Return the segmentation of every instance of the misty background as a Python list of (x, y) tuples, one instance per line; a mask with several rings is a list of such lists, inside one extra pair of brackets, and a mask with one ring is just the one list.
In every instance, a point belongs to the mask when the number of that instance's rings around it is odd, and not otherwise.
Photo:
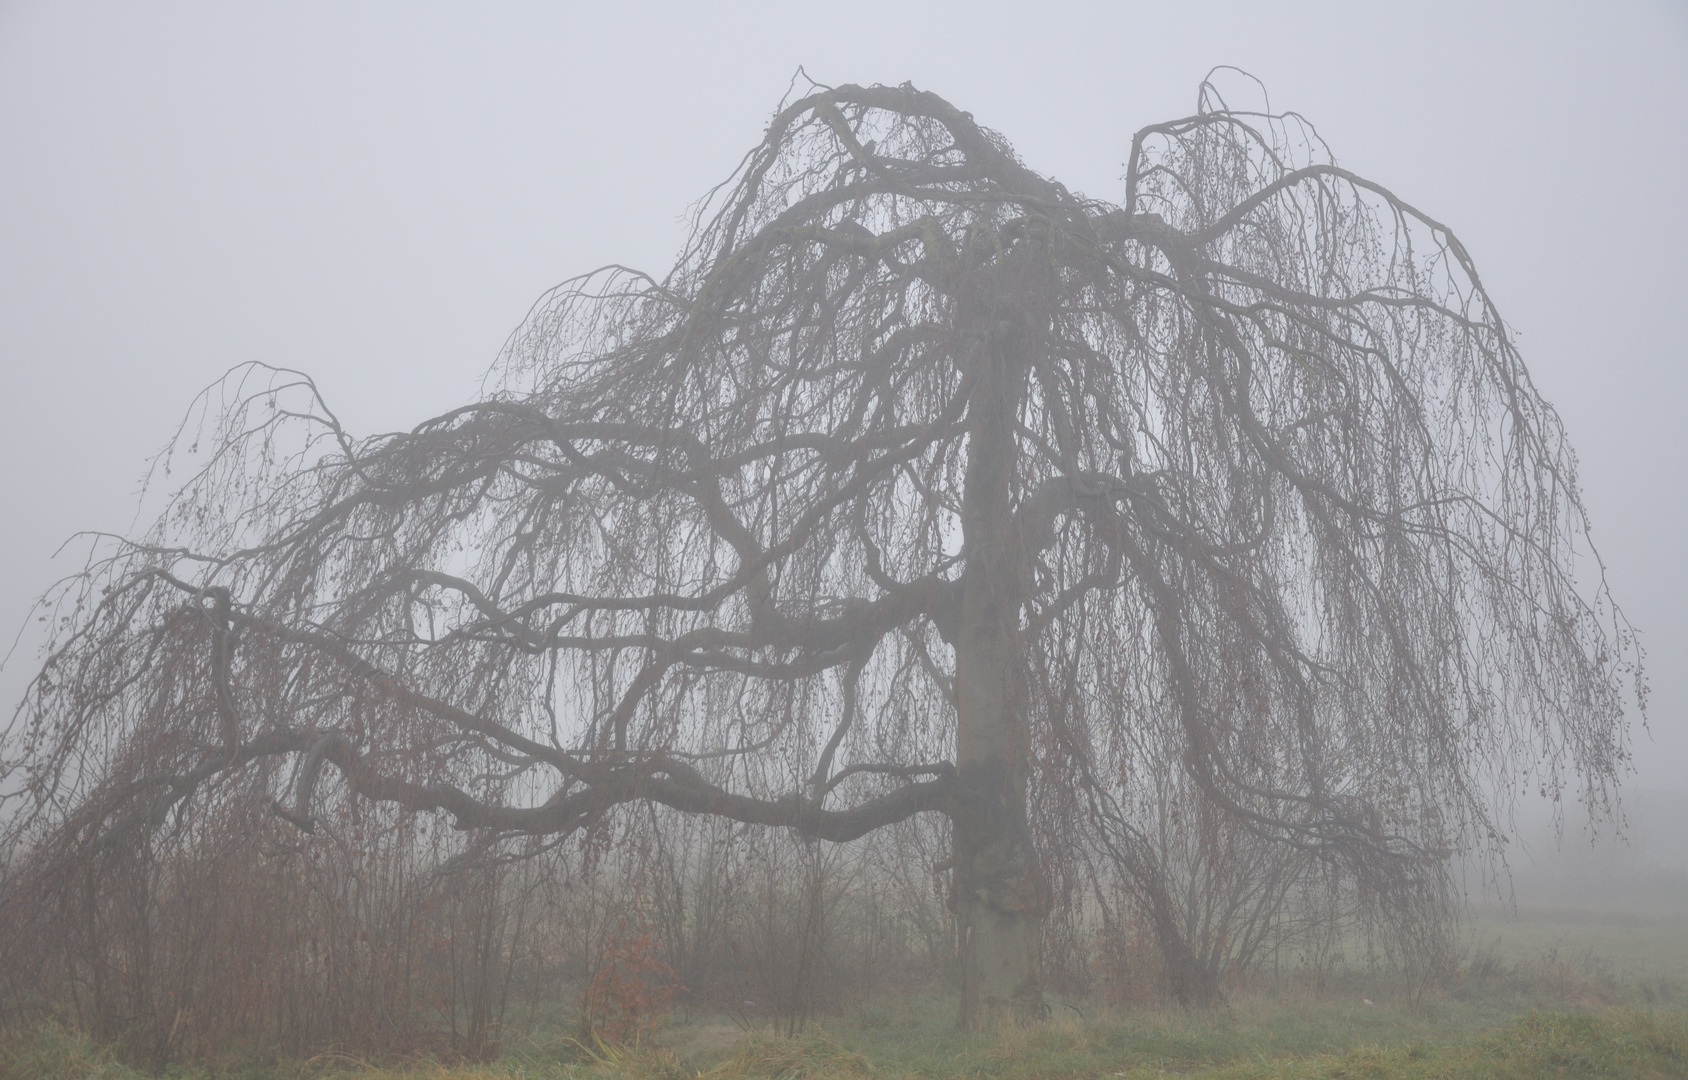
[(1116, 201), (1132, 132), (1193, 111), (1198, 81), (1215, 64), (1239, 65), (1265, 82), (1273, 107), (1305, 113), (1345, 165), (1450, 225), (1472, 254), (1543, 392), (1560, 410), (1580, 456), (1584, 493), (1613, 590), (1644, 637), (1652, 692), (1650, 730), (1634, 730), (1627, 844), (1592, 844), (1579, 811), (1567, 815), (1566, 852), (1515, 861), (1522, 878), (1592, 888), (1617, 872), (1688, 874), (1688, 343), (1688, 3), (1633, 0), (1603, 4), (971, 3), (420, 5), (0, 4), (0, 631), (24, 633), (0, 680), (8, 711), (34, 667), (36, 642), (25, 623), (33, 597), (81, 564), (76, 530), (135, 531), (139, 479), (196, 392), (236, 364), (255, 361), (307, 370), (355, 434), (403, 428), (476, 396), (482, 374), (535, 298), (562, 279), (613, 261), (663, 275), (685, 238), (688, 210), (752, 148), (799, 65), (820, 83), (909, 81), (947, 97), (1008, 137), (1029, 165), (1090, 196)]

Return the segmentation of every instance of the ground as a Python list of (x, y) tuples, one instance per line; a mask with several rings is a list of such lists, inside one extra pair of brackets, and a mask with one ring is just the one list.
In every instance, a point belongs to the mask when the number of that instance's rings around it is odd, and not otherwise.
[[(1688, 906), (1668, 897), (1665, 903), (1478, 910), (1469, 928), (1462, 971), (1450, 986), (1412, 1002), (1385, 980), (1357, 969), (1318, 986), (1301, 982), (1232, 990), (1226, 1007), (1208, 1015), (1170, 1009), (1111, 1013), (1089, 1002), (1054, 999), (1050, 1021), (979, 1038), (954, 1031), (955, 1000), (941, 993), (887, 995), (823, 1019), (796, 1039), (784, 1039), (715, 1017), (672, 1017), (649, 1045), (630, 1049), (581, 1044), (561, 1035), (512, 1038), (504, 1059), (477, 1067), (414, 1061), (374, 1065), (331, 1055), (304, 1062), (181, 1070), (182, 1080), (229, 1076), (260, 1080), (684, 1080), (702, 1075), (709, 1080), (1121, 1080), (1172, 1074), (1193, 1078), (1327, 1078), (1688, 1077)], [(0, 1074), (22, 1080), (136, 1080), (140, 1075), (71, 1031), (48, 1025), (12, 1043), (0, 1063)]]

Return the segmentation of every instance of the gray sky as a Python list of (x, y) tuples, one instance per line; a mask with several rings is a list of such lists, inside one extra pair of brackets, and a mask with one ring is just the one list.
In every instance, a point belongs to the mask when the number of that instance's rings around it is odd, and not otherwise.
[[(1514, 327), (1538, 383), (1563, 414), (1582, 459), (1584, 491), (1616, 594), (1646, 636), (1653, 693), (1652, 734), (1636, 732), (1637, 787), (1688, 789), (1688, 341), (1679, 326), (1688, 308), (1688, 6), (1682, 2), (1528, 3), (880, 3), (252, 4), (0, 3), (0, 579), (0, 623), (9, 639), (35, 594), (74, 565), (52, 551), (78, 528), (129, 529), (138, 477), (195, 392), (233, 364), (253, 359), (312, 371), (343, 419), (358, 433), (404, 427), (466, 399), (533, 298), (560, 279), (614, 260), (661, 273), (682, 244), (686, 208), (726, 175), (754, 142), (799, 64), (820, 82), (912, 82), (942, 94), (1008, 136), (1029, 164), (1092, 196), (1116, 199), (1131, 131), (1191, 111), (1198, 81), (1212, 65), (1237, 64), (1265, 80), (1275, 106), (1307, 114), (1344, 164), (1380, 182), (1457, 230)], [(0, 693), (15, 701), (30, 655), (0, 673)]]

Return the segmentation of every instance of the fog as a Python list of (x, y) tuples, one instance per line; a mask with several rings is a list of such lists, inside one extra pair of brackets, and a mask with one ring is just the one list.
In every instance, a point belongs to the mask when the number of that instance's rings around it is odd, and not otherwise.
[[(1647, 792), (1688, 792), (1688, 572), (1682, 557), (1688, 475), (1688, 363), (1678, 323), (1687, 289), (1688, 8), (1668, 3), (1368, 5), (968, 4), (506, 6), (469, 12), (395, 5), (246, 7), (6, 4), (0, 11), (0, 504), (6, 506), (0, 624), (23, 625), (33, 596), (78, 565), (76, 545), (53, 554), (78, 529), (132, 530), (139, 477), (193, 395), (232, 365), (252, 360), (309, 370), (355, 433), (401, 428), (470, 398), (506, 336), (541, 292), (567, 276), (615, 261), (662, 274), (684, 238), (687, 208), (735, 168), (801, 65), (819, 82), (910, 82), (939, 92), (1009, 138), (1029, 165), (1093, 196), (1115, 200), (1131, 132), (1192, 109), (1197, 83), (1214, 64), (1238, 65), (1262, 79), (1275, 106), (1305, 113), (1347, 167), (1378, 181), (1457, 231), (1514, 328), (1539, 386), (1561, 412), (1581, 457), (1583, 487), (1612, 588), (1645, 638), (1652, 691), (1650, 728), (1633, 733), (1635, 820), (1669, 820), (1681, 802)], [(35, 657), (28, 627), (0, 678), (0, 695), (15, 701)], [(1634, 859), (1681, 863), (1656, 824), (1635, 828)]]

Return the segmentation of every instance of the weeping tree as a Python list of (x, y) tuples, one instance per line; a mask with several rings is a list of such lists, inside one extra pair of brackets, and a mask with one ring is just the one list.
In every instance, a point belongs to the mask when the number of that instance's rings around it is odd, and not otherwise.
[(80, 889), (101, 863), (236, 800), (257, 798), (307, 833), (365, 805), (433, 815), (480, 836), (558, 838), (608, 827), (622, 808), (652, 804), (844, 842), (925, 813), (947, 821), (964, 1027), (1040, 1010), (1039, 940), (1064, 837), (1086, 836), (1115, 857), (1151, 911), (1167, 902), (1155, 851), (1129, 812), (1148, 746), (1203, 817), (1396, 897), (1434, 892), (1452, 852), (1497, 844), (1512, 794), (1526, 785), (1604, 805), (1622, 769), (1636, 647), (1600, 576), (1562, 423), (1531, 381), (1465, 250), (1446, 227), (1336, 163), (1300, 117), (1233, 109), (1205, 82), (1196, 113), (1136, 133), (1119, 203), (1088, 199), (1023, 165), (1005, 140), (938, 96), (910, 87), (819, 87), (782, 107), (735, 175), (703, 204), (684, 254), (661, 279), (612, 266), (546, 295), (511, 339), (482, 398), (398, 434), (354, 438), (302, 374), (245, 366), (217, 384), (166, 456), (193, 466), (150, 534), (112, 543), (47, 601), (58, 629), (8, 742), (11, 843)]

